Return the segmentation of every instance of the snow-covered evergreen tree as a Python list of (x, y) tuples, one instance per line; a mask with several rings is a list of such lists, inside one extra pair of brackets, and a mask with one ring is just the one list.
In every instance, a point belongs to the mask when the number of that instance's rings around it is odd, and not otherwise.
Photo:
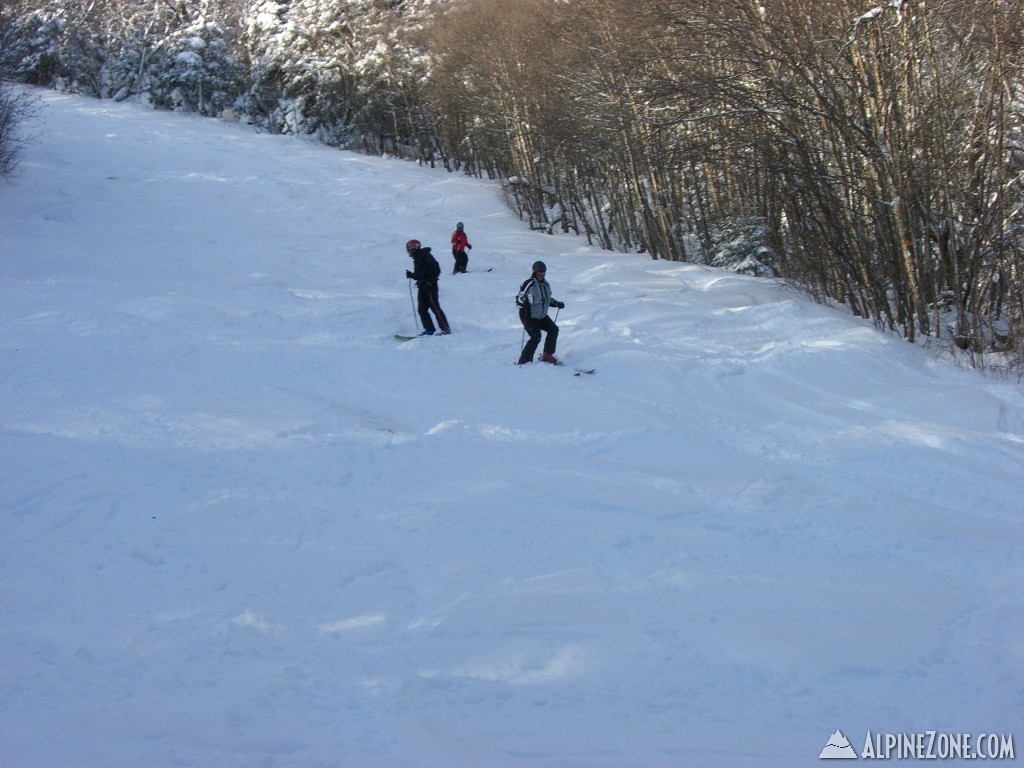
[(431, 113), (424, 90), (430, 67), (430, 56), (423, 31), (430, 22), (435, 3), (431, 0), (354, 0), (363, 10), (363, 22), (354, 57), (353, 65), (359, 81), (359, 108), (354, 118), (364, 148), (372, 151), (393, 153), (421, 160), (432, 159), (434, 144)]
[(301, 134), (314, 134), (329, 144), (344, 144), (347, 136), (353, 85), (348, 61), (353, 23), (349, 16), (349, 4), (314, 0), (257, 0), (251, 7), (245, 19), (245, 45), (252, 58), (248, 89), (243, 100), (245, 111), (270, 132)]
[(233, 105), (242, 88), (242, 72), (225, 39), (226, 33), (223, 25), (201, 14), (178, 29), (173, 31), (166, 37), (151, 64), (149, 86), (151, 99), (156, 106), (215, 116)]
[(35, 85), (50, 86), (65, 72), (61, 56), (62, 38), (67, 24), (59, 12), (49, 9), (32, 10), (12, 21), (0, 61), (0, 73), (11, 79)]
[(248, 89), (244, 101), (245, 111), (271, 132), (313, 134), (329, 144), (395, 152), (401, 146), (416, 144), (418, 86), (425, 70), (425, 56), (410, 41), (410, 31), (419, 26), (431, 2), (398, 2), (394, 0), (350, 0), (342, 3), (326, 0), (254, 0), (245, 17), (245, 47), (252, 55)]
[(250, 4), (242, 20), (243, 29), (242, 33), (243, 47), (249, 57), (249, 70), (247, 78), (247, 88), (241, 100), (243, 110), (255, 124), (273, 133), (285, 133), (281, 110), (284, 99), (288, 35), (287, 31), (289, 3), (276, 0), (257, 0)]

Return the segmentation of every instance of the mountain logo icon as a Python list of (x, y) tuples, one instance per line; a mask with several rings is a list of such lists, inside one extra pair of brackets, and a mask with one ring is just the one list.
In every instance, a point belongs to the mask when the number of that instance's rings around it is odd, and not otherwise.
[(850, 743), (840, 730), (836, 730), (829, 739), (828, 742), (819, 755), (819, 759), (857, 759), (858, 755)]

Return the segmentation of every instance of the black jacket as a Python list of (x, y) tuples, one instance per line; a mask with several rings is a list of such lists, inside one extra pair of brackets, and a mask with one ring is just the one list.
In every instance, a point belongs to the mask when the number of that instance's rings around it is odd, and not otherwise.
[(440, 266), (435, 258), (432, 254), (430, 247), (421, 247), (410, 254), (413, 260), (413, 270), (407, 273), (410, 277), (416, 281), (417, 285), (422, 285), (436, 282), (440, 275)]

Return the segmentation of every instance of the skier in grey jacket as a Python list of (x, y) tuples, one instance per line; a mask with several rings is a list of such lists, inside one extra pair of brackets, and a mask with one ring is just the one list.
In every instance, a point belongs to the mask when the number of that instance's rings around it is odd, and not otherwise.
[(542, 331), (546, 333), (543, 353), (540, 359), (547, 363), (559, 365), (559, 361), (554, 356), (556, 349), (558, 333), (558, 327), (548, 315), (548, 307), (564, 308), (564, 303), (553, 298), (550, 285), (546, 280), (546, 265), (540, 260), (532, 265), (533, 275), (521, 285), (516, 301), (521, 321), (530, 338), (522, 350), (518, 364), (522, 365), (531, 362), (540, 342)]

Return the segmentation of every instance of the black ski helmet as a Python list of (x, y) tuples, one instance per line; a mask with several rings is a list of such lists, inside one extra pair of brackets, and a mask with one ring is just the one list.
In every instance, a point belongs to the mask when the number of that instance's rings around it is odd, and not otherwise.
[(464, 225), (461, 221), (456, 223), (456, 229), (460, 231), (464, 229)]
[(406, 249), (409, 254), (416, 250), (420, 249), (421, 245), (420, 241), (416, 239), (410, 239), (406, 244)]
[(532, 268), (535, 273), (546, 273), (546, 266), (544, 262), (539, 260), (533, 263)]

